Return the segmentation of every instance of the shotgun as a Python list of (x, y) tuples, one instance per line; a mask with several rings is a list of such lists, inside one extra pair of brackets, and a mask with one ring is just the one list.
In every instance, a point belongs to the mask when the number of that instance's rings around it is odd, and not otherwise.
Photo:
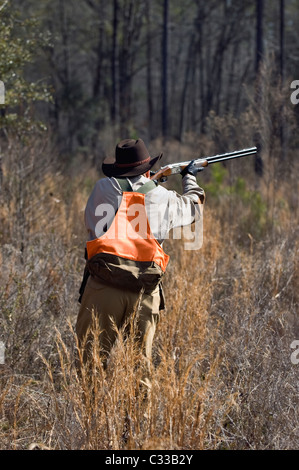
[[(202, 158), (194, 159), (194, 164), (202, 170), (209, 165), (213, 163), (223, 162), (226, 161), (251, 155), (256, 155), (257, 151), (257, 147), (250, 147), (242, 150), (230, 152)], [(167, 165), (162, 167), (156, 172), (151, 172), (150, 178), (157, 181), (161, 182), (165, 182), (169, 176), (175, 174), (179, 174), (191, 161), (184, 161), (186, 162), (181, 162)]]

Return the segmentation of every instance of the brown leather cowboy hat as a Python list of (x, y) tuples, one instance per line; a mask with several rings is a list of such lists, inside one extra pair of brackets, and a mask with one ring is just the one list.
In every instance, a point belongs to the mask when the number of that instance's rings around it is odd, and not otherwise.
[(115, 150), (115, 158), (107, 157), (102, 164), (102, 170), (105, 175), (109, 177), (121, 177), (138, 176), (150, 170), (158, 160), (162, 157), (162, 153), (155, 157), (154, 158), (150, 157), (149, 153), (142, 139), (125, 139), (118, 143)]

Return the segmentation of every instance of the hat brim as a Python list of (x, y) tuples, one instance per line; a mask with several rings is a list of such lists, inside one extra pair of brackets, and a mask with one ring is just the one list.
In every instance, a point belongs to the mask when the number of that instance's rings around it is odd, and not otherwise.
[(120, 167), (116, 165), (114, 158), (112, 162), (109, 157), (103, 161), (102, 166), (102, 170), (104, 174), (108, 177), (123, 177), (138, 176), (143, 174), (150, 170), (162, 157), (162, 153), (143, 164), (132, 167)]

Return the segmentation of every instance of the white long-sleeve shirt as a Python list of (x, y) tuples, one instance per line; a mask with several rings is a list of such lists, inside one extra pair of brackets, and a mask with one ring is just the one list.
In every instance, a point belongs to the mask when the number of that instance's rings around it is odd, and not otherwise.
[[(182, 180), (183, 192), (182, 196), (175, 191), (169, 190), (160, 185), (157, 186), (145, 195), (145, 206), (152, 234), (161, 245), (167, 237), (171, 229), (192, 224), (199, 213), (198, 209), (199, 204), (203, 204), (205, 196), (203, 189), (199, 187), (194, 176), (187, 174)], [(97, 181), (89, 198), (87, 204), (85, 211), (85, 223), (88, 234), (88, 239), (91, 240), (100, 237), (109, 228), (118, 209), (122, 198), (122, 191), (116, 179), (114, 178), (104, 178)], [(137, 191), (140, 186), (149, 181), (144, 175), (128, 178), (133, 190)]]

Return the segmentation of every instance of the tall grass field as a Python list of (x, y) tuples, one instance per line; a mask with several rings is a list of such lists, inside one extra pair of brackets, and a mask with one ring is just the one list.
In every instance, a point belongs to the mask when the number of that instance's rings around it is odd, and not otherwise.
[[(11, 140), (5, 150), (0, 195), (0, 339), (2, 347), (0, 370), (0, 449), (5, 450), (36, 449), (69, 450), (129, 450), (162, 449), (223, 450), (294, 449), (299, 445), (299, 365), (292, 344), (299, 339), (298, 303), (299, 282), (298, 261), (298, 161), (285, 173), (280, 172), (277, 158), (265, 154), (265, 173), (262, 179), (255, 175), (252, 157), (223, 165), (212, 165), (198, 176), (198, 182), (206, 191), (203, 224), (203, 246), (199, 251), (185, 250), (181, 239), (165, 240), (164, 249), (170, 256), (170, 263), (163, 283), (167, 308), (161, 312), (153, 347), (152, 390), (146, 397), (141, 386), (142, 368), (137, 366), (141, 360), (132, 335), (126, 336), (120, 330), (107, 370), (103, 369), (96, 345), (92, 365), (87, 369), (82, 362), (74, 331), (79, 306), (78, 294), (84, 267), (84, 249), (85, 243), (84, 210), (89, 194), (100, 175), (95, 167), (80, 157), (63, 167), (47, 139), (36, 139), (24, 145)], [(165, 145), (166, 162), (193, 158), (197, 143), (193, 138), (193, 147), (169, 141)], [(181, 191), (180, 176), (173, 176), (165, 183), (167, 188)], [(212, 142), (203, 142), (207, 154), (212, 150)], [(162, 142), (154, 142), (151, 146), (161, 148)]]

